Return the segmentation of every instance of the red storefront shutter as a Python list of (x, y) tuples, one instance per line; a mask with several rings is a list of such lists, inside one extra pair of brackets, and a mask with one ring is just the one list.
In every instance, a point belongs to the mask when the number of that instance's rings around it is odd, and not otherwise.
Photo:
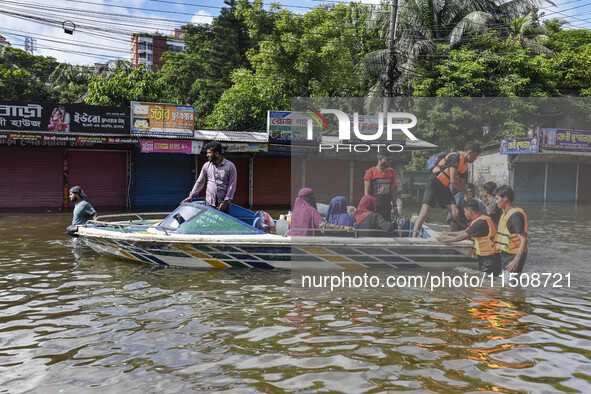
[(0, 153), (0, 204), (0, 208), (42, 208), (63, 209), (63, 148), (0, 146)]
[(261, 206), (287, 206), (291, 205), (291, 200), (290, 196), (291, 190), (291, 161), (290, 157), (281, 157), (255, 156), (253, 165), (254, 179), (253, 204), (258, 207)]
[(302, 172), (303, 158), (291, 156), (291, 199), (290, 204), (292, 208), (299, 191), (302, 187)]
[[(127, 152), (124, 151), (120, 152), (104, 151), (70, 150), (68, 153), (69, 187), (76, 186), (80, 186), (88, 197), (88, 201), (95, 207), (127, 207)], [(70, 203), (70, 209), (74, 205)]]

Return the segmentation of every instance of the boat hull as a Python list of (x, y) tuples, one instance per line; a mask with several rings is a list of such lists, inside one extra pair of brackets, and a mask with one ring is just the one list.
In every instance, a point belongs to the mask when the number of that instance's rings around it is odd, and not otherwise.
[(217, 236), (168, 236), (149, 234), (138, 234), (128, 235), (120, 233), (102, 234), (100, 229), (81, 230), (80, 235), (90, 247), (99, 253), (155, 265), (210, 269), (237, 268), (343, 270), (364, 270), (433, 267), (453, 267), (477, 262), (471, 257), (471, 245), (468, 241), (457, 245), (444, 245), (433, 239), (399, 238), (355, 238), (333, 237), (283, 237), (269, 234), (246, 236), (221, 235)]

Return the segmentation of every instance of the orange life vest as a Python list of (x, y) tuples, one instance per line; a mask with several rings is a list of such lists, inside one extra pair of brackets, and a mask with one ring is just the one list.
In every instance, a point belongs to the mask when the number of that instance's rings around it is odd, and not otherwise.
[[(514, 207), (506, 213), (503, 213), (499, 221), (497, 232), (496, 246), (498, 251), (503, 251), (509, 254), (517, 254), (521, 243), (521, 241), (518, 234), (510, 233), (507, 227), (509, 219), (514, 213), (520, 213), (523, 215), (525, 223), (524, 228), (526, 235), (528, 230), (527, 223), (527, 217), (522, 208)], [(528, 250), (528, 244), (525, 249)]]
[(481, 215), (473, 220), (470, 225), (474, 225), (478, 221), (484, 221), (488, 224), (489, 231), (487, 235), (482, 237), (472, 237), (472, 239), (476, 255), (483, 256), (489, 256), (493, 255), (497, 252), (495, 240), (496, 242), (497, 231), (490, 217), (486, 215)]
[(445, 167), (447, 161), (450, 156), (455, 154), (459, 154), (460, 156), (459, 164), (457, 170), (458, 175), (467, 173), (468, 168), (468, 164), (465, 159), (462, 150), (457, 152), (453, 152), (448, 154), (438, 162), (436, 166), (432, 170), (433, 173), (438, 173), (437, 179), (445, 186), (448, 187), (451, 181), (450, 168), (452, 167)]

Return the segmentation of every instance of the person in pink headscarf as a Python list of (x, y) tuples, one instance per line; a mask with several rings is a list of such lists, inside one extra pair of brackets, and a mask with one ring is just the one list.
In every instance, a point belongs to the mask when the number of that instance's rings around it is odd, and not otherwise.
[(354, 227), (349, 226), (332, 224), (327, 222), (316, 209), (316, 201), (311, 188), (302, 188), (299, 192), (294, 204), (294, 208), (291, 217), (291, 228), (290, 235), (295, 236), (314, 236), (316, 232), (311, 229), (347, 229), (350, 233), (355, 231)]
[[(391, 223), (387, 221), (379, 214), (375, 212), (376, 208), (376, 198), (370, 195), (366, 195), (361, 199), (354, 216), (355, 220), (358, 224), (358, 228), (360, 231), (360, 235), (365, 236), (376, 237), (391, 236), (395, 228)], [(376, 230), (374, 231), (366, 231), (368, 230)]]

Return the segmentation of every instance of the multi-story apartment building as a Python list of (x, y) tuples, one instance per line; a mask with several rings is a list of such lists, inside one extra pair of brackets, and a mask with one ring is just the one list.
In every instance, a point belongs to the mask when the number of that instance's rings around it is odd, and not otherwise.
[(11, 46), (10, 42), (2, 35), (0, 35), (0, 45), (9, 46)]
[(132, 36), (131, 47), (131, 61), (136, 68), (140, 65), (144, 64), (151, 69), (156, 68), (160, 69), (163, 64), (161, 57), (164, 52), (180, 52), (185, 50), (186, 46), (184, 40), (184, 35), (182, 29), (176, 29), (171, 32), (174, 38), (163, 36), (143, 34), (137, 34)]

